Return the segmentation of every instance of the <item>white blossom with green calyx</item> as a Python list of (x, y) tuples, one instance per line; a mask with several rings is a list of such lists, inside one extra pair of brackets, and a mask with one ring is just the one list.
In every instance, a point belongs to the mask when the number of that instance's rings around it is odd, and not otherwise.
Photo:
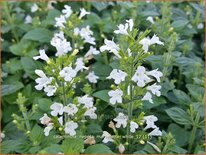
[(63, 115), (64, 109), (64, 108), (63, 104), (55, 102), (50, 106), (50, 109), (52, 109), (51, 114), (52, 116)]
[(48, 117), (49, 116), (45, 113), (44, 112), (44, 116), (39, 119), (41, 123), (42, 124), (44, 125), (48, 125), (50, 123), (51, 119), (52, 118)]
[(120, 84), (121, 82), (125, 81), (125, 79), (127, 75), (128, 74), (118, 69), (113, 69), (111, 73), (109, 74), (111, 75), (106, 78), (109, 79), (114, 79), (114, 83), (116, 84)]
[(119, 89), (115, 89), (117, 90), (110, 90), (108, 93), (108, 95), (112, 98), (109, 99), (109, 103), (112, 103), (110, 104), (115, 105), (117, 103), (122, 103), (122, 99), (123, 91)]
[(34, 56), (33, 59), (36, 60), (41, 59), (47, 62), (49, 61), (49, 58), (46, 54), (44, 49), (40, 49), (42, 50), (39, 50), (40, 55), (38, 56)]
[(66, 18), (69, 18), (71, 15), (73, 11), (72, 10), (70, 6), (66, 5), (64, 5), (64, 10), (63, 8), (62, 12)]
[(93, 97), (89, 97), (88, 95), (85, 95), (81, 97), (78, 97), (78, 101), (79, 103), (84, 105), (84, 107), (89, 108), (93, 107), (93, 103), (94, 105), (93, 101)]
[(104, 39), (104, 44), (106, 45), (101, 46), (100, 49), (101, 52), (108, 51), (111, 53), (112, 53), (119, 58), (121, 58), (121, 56), (120, 56), (118, 51), (119, 51), (120, 48), (119, 47), (113, 40)]
[(77, 73), (77, 71), (71, 67), (64, 67), (59, 73), (60, 77), (64, 78), (64, 80), (68, 82), (68, 81), (72, 81), (73, 78), (76, 77)]
[(149, 49), (149, 45), (150, 46), (154, 44), (164, 45), (164, 43), (159, 40), (159, 37), (158, 37), (154, 34), (152, 38), (151, 39), (148, 37), (142, 39), (142, 41), (141, 39), (139, 43), (141, 44), (145, 54), (146, 53), (147, 53)]
[(72, 103), (69, 104), (63, 108), (63, 111), (69, 115), (71, 116), (75, 116), (73, 115), (76, 114), (78, 111), (78, 109), (76, 105), (74, 104), (70, 104)]
[(55, 22), (55, 27), (64, 28), (65, 28), (65, 25), (63, 24), (66, 24), (66, 20), (64, 15), (60, 15), (60, 17), (56, 17), (55, 19), (56, 23)]
[(84, 17), (86, 15), (90, 14), (90, 12), (87, 12), (84, 8), (80, 8), (80, 12), (79, 19), (83, 19), (81, 18)]
[(128, 116), (124, 115), (123, 113), (119, 113), (117, 117), (113, 119), (116, 123), (115, 127), (116, 126), (118, 128), (120, 128), (122, 126), (124, 128), (127, 126)]
[(130, 131), (131, 133), (135, 133), (136, 129), (140, 128), (139, 127), (139, 126), (136, 122), (132, 121), (130, 123)]
[(35, 80), (35, 82), (38, 84), (34, 87), (38, 90), (41, 90), (51, 83), (53, 78), (51, 77), (47, 77), (43, 71), (41, 70), (35, 70), (35, 73), (40, 77)]
[(97, 83), (97, 80), (100, 78), (96, 75), (95, 75), (94, 71), (93, 71), (89, 72), (90, 73), (86, 76), (86, 80), (87, 78), (89, 82), (92, 83)]
[(73, 121), (68, 121), (70, 122), (66, 122), (64, 130), (66, 134), (69, 134), (71, 136), (75, 136), (76, 134), (75, 128), (76, 130), (78, 128), (78, 124), (77, 123)]
[(44, 129), (44, 134), (45, 136), (49, 136), (50, 131), (52, 130), (54, 126), (53, 127), (54, 124), (53, 123), (49, 123)]
[(111, 137), (113, 136), (106, 131), (103, 131), (102, 137), (103, 139), (103, 143), (113, 142), (115, 140)]
[(51, 45), (55, 47), (57, 51), (55, 55), (57, 56), (61, 56), (66, 54), (70, 51), (72, 50), (70, 42), (67, 42), (67, 41), (64, 36), (64, 34), (61, 30), (59, 33), (55, 33), (54, 36), (51, 41), (50, 40)]

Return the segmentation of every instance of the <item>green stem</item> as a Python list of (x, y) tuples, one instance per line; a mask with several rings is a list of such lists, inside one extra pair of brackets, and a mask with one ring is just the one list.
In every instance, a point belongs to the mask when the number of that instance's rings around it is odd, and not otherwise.
[(107, 53), (108, 52), (103, 52), (105, 63), (105, 64), (109, 64)]
[[(64, 82), (62, 82), (63, 94), (63, 105), (66, 106), (67, 99), (66, 96), (66, 92)], [(64, 120), (65, 124), (67, 120), (67, 116), (65, 112), (64, 114)]]
[(193, 126), (190, 138), (189, 143), (189, 147), (188, 148), (190, 154), (195, 140), (195, 137), (198, 125), (200, 117), (198, 113), (197, 113), (195, 121), (195, 124)]
[[(133, 108), (133, 95), (132, 80), (130, 83), (130, 98), (131, 102), (129, 102), (128, 111), (128, 122), (130, 122), (132, 118)], [(128, 147), (128, 151), (130, 151), (130, 147), (131, 137), (130, 139), (131, 134), (130, 129), (128, 124), (127, 127), (127, 137)], [(133, 70), (134, 66), (133, 63), (133, 59), (131, 65), (130, 77), (132, 77), (134, 73), (133, 72), (134, 68)]]

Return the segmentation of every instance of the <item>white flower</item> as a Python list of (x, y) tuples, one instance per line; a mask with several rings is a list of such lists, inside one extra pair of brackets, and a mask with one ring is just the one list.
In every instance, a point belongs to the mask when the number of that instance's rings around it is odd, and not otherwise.
[(58, 32), (60, 33), (55, 33), (53, 38), (52, 39), (50, 43), (51, 43), (51, 45), (55, 47), (57, 51), (58, 52), (54, 55), (59, 56), (60, 56), (64, 55), (68, 53), (68, 51), (71, 51), (72, 50), (70, 42), (66, 42), (68, 41), (64, 38), (64, 35), (62, 31)]
[(49, 123), (47, 127), (45, 127), (44, 131), (44, 135), (47, 136), (49, 136), (50, 131), (53, 129), (53, 123)]
[(161, 90), (161, 86), (156, 84), (156, 83), (152, 85), (147, 87), (147, 90), (150, 90), (154, 95), (159, 96), (161, 95), (160, 88)]
[(64, 8), (62, 11), (62, 12), (65, 16), (66, 18), (70, 17), (71, 13), (72, 15), (72, 10), (70, 6), (66, 5), (64, 5), (65, 10)]
[(63, 116), (62, 116), (58, 118), (58, 123), (59, 121), (60, 125), (63, 125)]
[(89, 108), (93, 107), (93, 97), (88, 97), (88, 95), (84, 95), (83, 97), (78, 97), (78, 101), (79, 103), (84, 105), (84, 107)]
[(130, 132), (135, 133), (136, 129), (138, 129), (138, 127), (139, 127), (137, 123), (133, 121), (131, 121), (130, 124)]
[(91, 13), (89, 12), (87, 12), (84, 8), (80, 8), (80, 12), (79, 19), (80, 19), (86, 15)]
[(57, 27), (61, 28), (65, 28), (64, 23), (65, 25), (66, 21), (65, 16), (61, 15), (59, 16), (61, 17), (56, 17), (55, 20), (56, 22), (54, 26)]
[(92, 44), (92, 45), (96, 45), (95, 40), (95, 38), (90, 36), (86, 36), (84, 39), (84, 42)]
[(31, 7), (31, 12), (36, 12), (39, 8), (37, 4), (35, 2)]
[(148, 134), (150, 136), (162, 136), (162, 132), (160, 131), (158, 127), (156, 127), (153, 131)]
[(33, 57), (34, 60), (43, 59), (41, 60), (48, 61), (49, 59), (49, 58), (46, 54), (44, 49), (40, 50), (39, 51), (40, 55), (38, 56)]
[(139, 87), (144, 87), (146, 84), (147, 83), (151, 81), (151, 79), (146, 75), (146, 71), (145, 67), (141, 66), (137, 66), (139, 67), (137, 68), (135, 73), (132, 78), (132, 81), (136, 82)]
[(117, 90), (112, 90), (108, 92), (108, 95), (111, 97), (109, 101), (112, 105), (115, 105), (117, 103), (122, 103), (122, 99), (123, 91), (119, 89), (115, 89)]
[(77, 58), (76, 63), (75, 62), (76, 67), (75, 68), (76, 72), (81, 71), (83, 71), (83, 69), (87, 69), (85, 66), (84, 61), (83, 63), (83, 58)]
[(104, 41), (105, 45), (101, 46), (100, 49), (101, 52), (106, 51), (110, 51), (108, 52), (115, 54), (118, 58), (122, 58), (121, 57), (118, 53), (119, 49), (119, 46), (115, 44), (113, 40), (109, 40), (105, 39)]
[(32, 17), (29, 15), (28, 14), (25, 18), (25, 24), (33, 23), (32, 22)]
[(59, 73), (61, 77), (63, 77), (65, 81), (71, 81), (75, 76), (76, 78), (77, 71), (71, 67), (65, 67), (59, 72), (61, 73)]
[(155, 122), (159, 119), (157, 117), (153, 115), (148, 115), (150, 116), (145, 116), (144, 119), (146, 122), (146, 128), (145, 126), (144, 130), (151, 128), (156, 128), (157, 126), (153, 123)]
[(43, 114), (45, 115), (39, 119), (41, 123), (41, 124), (46, 125), (48, 125), (51, 120), (50, 116), (49, 118), (47, 114)]
[(100, 51), (99, 51), (95, 48), (92, 46), (90, 46), (90, 48), (88, 52), (86, 53), (84, 57), (87, 57), (92, 55), (96, 55), (100, 53)]
[(88, 116), (92, 119), (97, 119), (97, 116), (95, 112), (96, 111), (96, 107), (90, 107), (92, 108), (88, 108), (86, 112), (85, 111), (84, 116)]
[(1, 138), (4, 139), (5, 138), (5, 134), (3, 133), (1, 133)]
[(77, 135), (76, 134), (75, 128), (76, 130), (78, 128), (78, 124), (76, 122), (70, 121), (69, 123), (68, 121), (65, 125), (65, 130), (64, 128), (65, 133), (69, 134), (71, 136)]
[(127, 28), (128, 30), (128, 23), (124, 24), (126, 25), (121, 24), (118, 26), (118, 30), (115, 30), (114, 33), (119, 34), (128, 35)]
[(122, 126), (124, 129), (127, 125), (127, 121), (128, 117), (122, 113), (119, 113), (117, 117), (113, 119), (116, 123), (117, 121), (116, 126), (118, 128), (120, 128)]
[(131, 50), (129, 48), (127, 49), (128, 55), (130, 58), (132, 55)]
[(153, 103), (152, 96), (150, 92), (147, 92), (143, 97), (141, 100), (143, 101), (146, 100), (150, 102), (151, 103)]
[(45, 87), (44, 90), (47, 94), (47, 96), (53, 96), (57, 89), (57, 87), (55, 86), (49, 85)]
[(51, 114), (52, 116), (56, 116), (59, 115), (57, 114), (62, 115), (64, 111), (63, 104), (55, 102), (50, 106), (50, 109), (52, 109)]
[(154, 34), (152, 38), (150, 39), (149, 37), (145, 38), (142, 39), (142, 41), (141, 39), (139, 43), (142, 45), (143, 45), (144, 54), (145, 53), (147, 53), (150, 45), (156, 44), (163, 45), (165, 44), (159, 40), (159, 37), (158, 37)]
[(153, 24), (154, 24), (154, 22), (153, 17), (149, 16), (149, 18), (148, 16), (146, 20)]
[(159, 40), (159, 37), (158, 37), (154, 34), (150, 41), (152, 46), (154, 44), (164, 45), (164, 43)]
[(35, 73), (40, 77), (35, 80), (35, 81), (38, 85), (35, 86), (35, 87), (37, 90), (41, 90), (45, 87), (52, 82), (52, 77), (47, 77), (43, 71), (41, 70), (35, 70)]
[(203, 29), (204, 28), (204, 24), (203, 23), (200, 23), (197, 25), (197, 29)]
[(150, 38), (143, 38), (139, 43), (143, 45), (143, 47), (142, 47), (144, 51), (144, 53), (147, 53), (150, 45), (151, 45)]
[(163, 73), (159, 71), (157, 70), (159, 69), (155, 69), (155, 70), (150, 71), (145, 74), (152, 76), (156, 78), (157, 82), (160, 82), (160, 79), (163, 75)]
[(122, 154), (125, 150), (125, 148), (123, 144), (120, 144), (118, 147), (119, 152)]
[(80, 29), (76, 27), (75, 29), (74, 27), (74, 34), (75, 36), (79, 35), (80, 31)]
[(99, 77), (95, 75), (94, 71), (90, 72), (89, 73), (86, 77), (89, 81), (91, 83), (97, 83), (97, 81), (99, 78)]
[(103, 141), (103, 143), (113, 142), (114, 140), (112, 138), (111, 133), (110, 135), (107, 131), (103, 131), (102, 139), (103, 138), (104, 138)]
[(74, 113), (75, 115), (78, 111), (78, 109), (76, 105), (74, 104), (68, 104), (68, 105), (64, 107), (64, 112), (65, 112), (69, 115), (74, 116)]
[(130, 19), (128, 20), (125, 21), (129, 24), (130, 31), (132, 31), (134, 24), (133, 19)]
[(123, 81), (125, 81), (125, 79), (127, 75), (128, 74), (122, 71), (117, 69), (113, 69), (111, 73), (109, 74), (111, 75), (106, 78), (109, 79), (114, 79), (115, 84), (119, 84)]

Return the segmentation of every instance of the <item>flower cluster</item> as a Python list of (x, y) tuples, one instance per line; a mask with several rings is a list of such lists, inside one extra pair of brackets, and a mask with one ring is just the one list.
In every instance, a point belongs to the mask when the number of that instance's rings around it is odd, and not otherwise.
[[(64, 128), (64, 130), (65, 134), (69, 134), (71, 136), (75, 136), (76, 134), (76, 129), (77, 129), (79, 125), (78, 120), (84, 120), (84, 117), (88, 117), (91, 119), (97, 119), (97, 116), (95, 112), (96, 108), (96, 107), (93, 106), (93, 98), (88, 96), (89, 95), (86, 95), (82, 97), (78, 97), (78, 102), (77, 104), (69, 103), (69, 104), (65, 106), (61, 103), (54, 102), (50, 107), (51, 111), (52, 110), (50, 114), (52, 116), (50, 117), (45, 113), (44, 116), (40, 118), (40, 123), (46, 126), (44, 130), (45, 137), (46, 136), (48, 136), (50, 132), (54, 127), (54, 123), (55, 125), (55, 127)], [(57, 118), (58, 122), (52, 121), (55, 120), (56, 120)], [(50, 118), (52, 117), (54, 117), (55, 118)]]
[[(118, 128), (127, 128), (127, 136), (131, 134), (135, 134), (136, 131), (140, 131), (144, 132), (148, 129), (154, 129), (147, 135), (152, 136), (160, 136), (163, 134), (159, 129), (154, 123), (158, 120), (156, 116), (150, 115), (145, 117), (145, 114), (140, 114), (137, 118), (133, 117), (132, 113), (133, 109), (133, 105), (136, 100), (142, 101), (147, 100), (153, 104), (152, 94), (159, 97), (161, 94), (160, 90), (161, 86), (156, 83), (160, 83), (160, 79), (163, 75), (162, 72), (157, 69), (147, 71), (145, 67), (140, 64), (141, 60), (140, 56), (146, 55), (149, 49), (149, 46), (156, 44), (160, 45), (164, 45), (155, 34), (151, 39), (148, 37), (144, 37), (140, 36), (139, 38), (144, 38), (139, 40), (139, 44), (135, 46), (129, 44), (129, 46), (123, 47), (124, 44), (117, 44), (112, 40), (105, 39), (104, 41), (105, 45), (101, 46), (100, 49), (101, 52), (107, 51), (114, 54), (118, 58), (120, 62), (120, 68), (114, 68), (110, 74), (106, 79), (114, 80), (115, 85), (112, 86), (113, 90), (108, 91), (109, 103), (114, 106), (126, 107), (128, 109), (121, 112), (119, 112), (116, 118), (115, 118), (110, 122), (109, 127), (112, 128), (116, 136), (120, 133), (116, 132)], [(130, 42), (136, 42), (136, 29), (133, 30), (134, 23), (132, 19), (128, 19), (130, 20), (126, 20), (126, 24), (121, 24), (118, 26), (118, 30), (115, 30), (114, 33), (123, 35), (128, 38)], [(123, 143), (118, 140), (117, 138), (113, 138), (111, 134), (104, 130), (102, 137), (104, 143), (111, 142), (118, 144), (119, 152), (122, 153), (125, 149)], [(129, 111), (126, 115), (124, 111)], [(129, 67), (130, 65), (131, 69)]]

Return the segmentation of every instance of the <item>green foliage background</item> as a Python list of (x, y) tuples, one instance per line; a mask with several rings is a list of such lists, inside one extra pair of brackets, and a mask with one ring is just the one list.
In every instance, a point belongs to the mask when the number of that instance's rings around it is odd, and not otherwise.
[[(87, 18), (84, 24), (88, 25), (92, 28), (98, 46), (102, 45), (105, 36), (111, 40), (113, 37), (113, 32), (118, 24), (129, 18), (135, 19), (135, 23), (140, 30), (151, 29), (151, 34), (156, 33), (166, 45), (152, 50), (154, 54), (143, 63), (150, 68), (159, 68), (164, 74), (162, 86), (162, 96), (154, 99), (154, 104), (147, 102), (144, 103), (142, 111), (155, 115), (159, 118), (158, 125), (160, 129), (165, 131), (162, 141), (166, 147), (162, 148), (162, 153), (204, 153), (205, 130), (204, 125), (204, 58), (204, 41), (204, 28), (200, 29), (197, 28), (198, 24), (204, 23), (204, 11), (205, 7), (202, 2), (184, 2), (178, 3), (170, 2), (153, 2), (149, 3), (143, 2), (59, 2), (52, 5), (56, 8), (48, 11), (47, 6), (47, 2), (37, 2), (41, 10), (31, 14), (30, 7), (33, 2), (17, 2), (1, 3), (2, 25), (1, 29), (2, 43), (2, 103), (1, 122), (2, 130), (6, 136), (2, 142), (2, 153), (57, 153), (62, 151), (68, 153), (79, 153), (84, 147), (82, 141), (74, 141), (70, 139), (65, 140), (60, 147), (58, 139), (54, 139), (52, 134), (46, 139), (43, 134), (43, 129), (40, 125), (39, 120), (43, 113), (48, 111), (52, 102), (42, 93), (35, 90), (35, 80), (36, 76), (34, 70), (43, 66), (43, 64), (32, 59), (32, 57), (38, 55), (38, 50), (46, 45), (49, 56), (54, 56), (55, 50), (49, 43), (56, 29), (54, 28), (55, 18), (61, 14), (64, 4), (70, 5), (74, 11), (78, 11), (82, 7), (92, 12)], [(90, 62), (93, 65), (92, 69), (101, 79), (96, 86), (94, 97), (101, 99), (97, 107), (99, 115), (112, 115), (113, 111), (112, 107), (108, 105), (108, 98), (107, 93), (110, 88), (111, 83), (105, 80), (113, 68), (118, 66), (117, 62), (109, 58), (106, 60), (100, 56), (96, 56), (94, 61)], [(32, 126), (29, 136), (20, 130), (16, 128), (13, 122), (14, 118), (21, 115), (16, 101), (19, 91), (26, 97), (26, 106)], [(103, 119), (95, 122), (87, 128), (88, 133), (95, 134), (102, 133), (102, 130), (106, 129), (109, 119)], [(103, 144), (102, 145), (100, 139), (96, 145), (87, 147), (84, 153), (112, 153), (109, 147)], [(147, 153), (145, 154), (157, 153), (156, 150), (147, 145), (135, 146), (136, 151), (133, 153)], [(32, 24), (24, 24), (24, 17), (29, 14), (32, 16), (33, 20)], [(151, 15), (155, 21), (154, 25), (145, 19)], [(81, 51), (82, 57), (87, 51), (89, 47)], [(39, 108), (37, 112), (32, 112), (35, 108)], [(73, 149), (77, 144), (78, 150)], [(171, 142), (175, 139), (175, 145)]]

